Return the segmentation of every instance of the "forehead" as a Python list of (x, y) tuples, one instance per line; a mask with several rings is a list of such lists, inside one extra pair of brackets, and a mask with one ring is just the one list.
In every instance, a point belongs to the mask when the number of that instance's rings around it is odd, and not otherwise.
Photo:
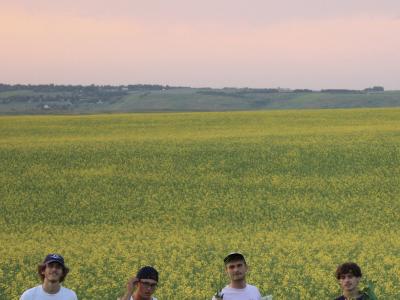
[(347, 273), (344, 273), (340, 274), (340, 276), (341, 278), (346, 277), (357, 277), (351, 272)]
[(234, 260), (227, 263), (226, 262), (226, 267), (232, 266), (243, 265), (246, 263), (242, 260), (238, 259), (239, 260)]
[(46, 266), (47, 267), (57, 267), (62, 268), (62, 265), (60, 263), (56, 262), (49, 262), (51, 263), (47, 263)]
[(154, 284), (152, 283), (156, 283), (158, 282), (152, 279), (140, 279), (140, 282)]

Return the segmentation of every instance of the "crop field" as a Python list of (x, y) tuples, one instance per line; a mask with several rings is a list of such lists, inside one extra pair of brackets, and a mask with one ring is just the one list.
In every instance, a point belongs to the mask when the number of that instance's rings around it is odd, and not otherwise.
[(239, 250), (246, 255), (250, 267), (248, 282), (259, 287), (263, 294), (272, 294), (275, 299), (331, 299), (340, 293), (334, 274), (337, 265), (346, 261), (358, 262), (368, 280), (375, 281), (378, 299), (400, 299), (400, 109), (351, 109), (347, 110), (316, 110), (202, 113), (119, 114), (79, 116), (7, 116), (0, 119), (0, 299), (16, 299), (25, 290), (40, 283), (35, 269), (47, 253), (56, 252), (62, 254), (71, 270), (64, 285), (76, 291), (80, 299), (115, 299), (123, 294), (126, 282), (142, 265), (153, 265), (160, 271), (160, 283), (155, 295), (159, 299), (210, 299), (216, 288), (227, 282), (224, 276), (222, 259), (227, 253)]

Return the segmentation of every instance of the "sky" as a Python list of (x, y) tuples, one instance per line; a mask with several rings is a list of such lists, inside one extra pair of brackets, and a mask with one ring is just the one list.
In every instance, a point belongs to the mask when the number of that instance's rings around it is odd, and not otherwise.
[(156, 84), (199, 87), (306, 88), (315, 89), (336, 88), (359, 89), (377, 85), (394, 90), (400, 90), (400, 0), (390, 0), (198, 0), (111, 0), (0, 0), (0, 83), (43, 84)]

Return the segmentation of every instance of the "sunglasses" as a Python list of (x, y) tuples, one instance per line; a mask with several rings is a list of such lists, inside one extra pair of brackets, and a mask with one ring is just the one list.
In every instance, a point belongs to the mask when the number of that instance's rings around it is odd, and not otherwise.
[(140, 280), (139, 282), (146, 288), (156, 289), (155, 288), (157, 287), (157, 283), (152, 283)]

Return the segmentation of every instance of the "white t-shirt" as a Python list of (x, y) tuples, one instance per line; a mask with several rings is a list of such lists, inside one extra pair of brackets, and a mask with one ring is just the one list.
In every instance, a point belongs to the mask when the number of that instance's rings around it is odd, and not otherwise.
[(55, 294), (50, 294), (44, 291), (42, 285), (39, 285), (26, 291), (21, 295), (20, 300), (76, 300), (78, 299), (74, 291), (71, 290), (67, 288), (61, 286), (60, 290)]
[[(223, 299), (224, 300), (261, 300), (261, 295), (257, 287), (247, 284), (245, 288), (242, 289), (232, 288), (228, 286), (222, 289)], [(213, 300), (215, 299), (213, 296)]]

